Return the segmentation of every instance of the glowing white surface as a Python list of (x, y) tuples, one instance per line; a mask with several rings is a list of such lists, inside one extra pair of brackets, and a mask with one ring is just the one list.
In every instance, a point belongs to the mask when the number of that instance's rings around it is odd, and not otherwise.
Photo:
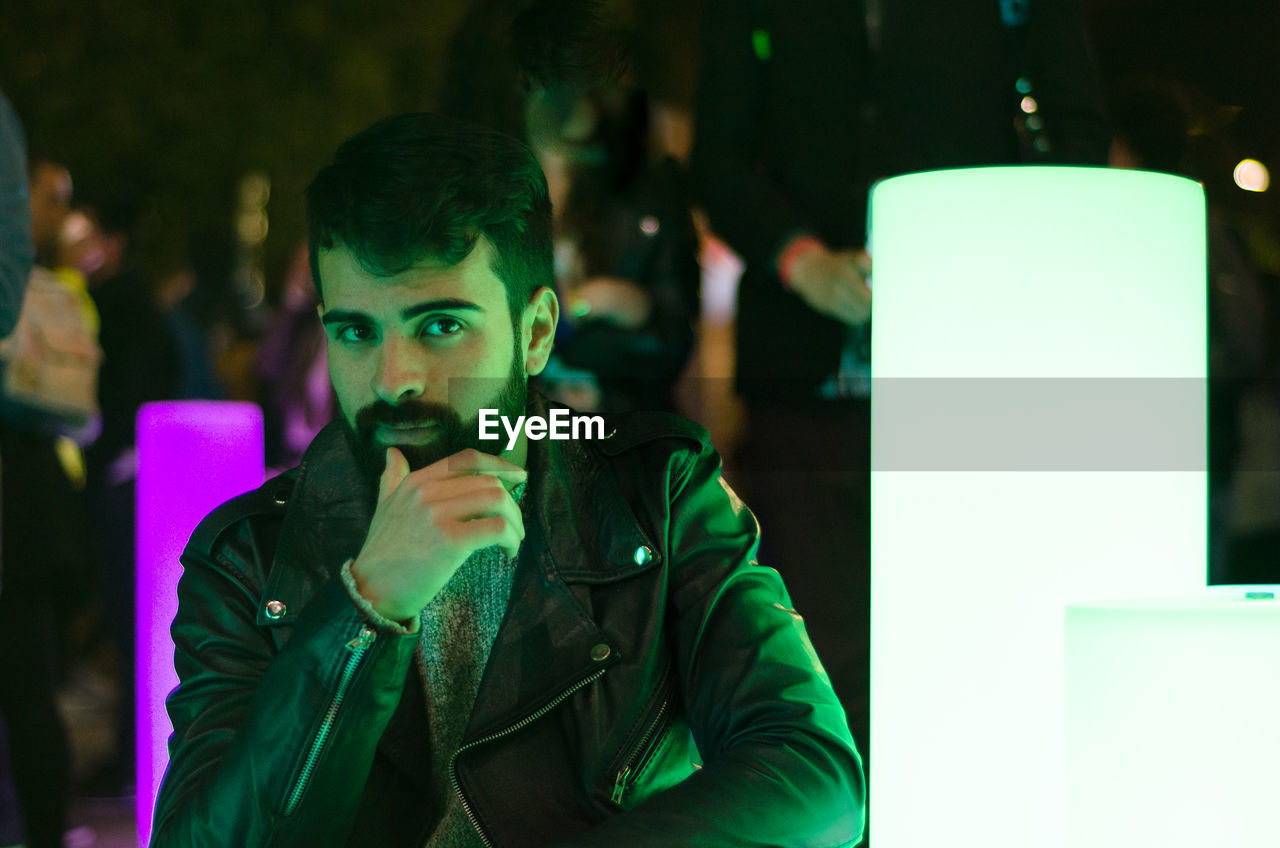
[(1066, 611), (1066, 687), (1069, 845), (1073, 848), (1126, 848), (1139, 845), (1187, 848), (1209, 845), (1239, 848), (1272, 848), (1280, 838), (1273, 815), (1280, 792), (1280, 735), (1275, 732), (1275, 717), (1280, 714), (1280, 600), (1246, 600), (1242, 591), (1233, 599), (1211, 597), (1072, 605)]
[(877, 848), (913, 848), (924, 845), (1060, 848), (1066, 843), (1062, 608), (1073, 601), (1192, 592), (1205, 584), (1205, 275), (1203, 194), (1194, 181), (1127, 170), (1020, 167), (913, 174), (884, 182), (873, 191), (871, 251), (875, 265), (873, 357), (871, 823)]

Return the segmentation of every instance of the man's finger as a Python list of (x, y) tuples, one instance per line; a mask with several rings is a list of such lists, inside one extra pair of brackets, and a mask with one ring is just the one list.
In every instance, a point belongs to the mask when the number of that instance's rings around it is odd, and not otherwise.
[(519, 537), (524, 538), (524, 525), (521, 509), (508, 492), (500, 489), (468, 489), (436, 503), (436, 510), (442, 519), (471, 523), (477, 520), (501, 515), (515, 528)]
[(522, 529), (517, 527), (504, 516), (498, 515), (468, 521), (468, 533), (477, 549), (497, 544), (510, 559), (516, 557), (523, 539)]
[(509, 460), (472, 449), (468, 449), (443, 459), (423, 470), (431, 469), (433, 477), (450, 476), (465, 474), (491, 474), (510, 484), (521, 482), (527, 478), (527, 471)]
[(517, 506), (515, 513), (514, 520), (508, 519), (506, 527), (498, 543), (509, 558), (515, 558), (518, 554), (520, 546), (525, 536), (525, 531), (521, 514)]
[(385, 500), (400, 484), (410, 472), (409, 463), (398, 449), (394, 447), (388, 447), (386, 454), (386, 463), (379, 482), (379, 503)]

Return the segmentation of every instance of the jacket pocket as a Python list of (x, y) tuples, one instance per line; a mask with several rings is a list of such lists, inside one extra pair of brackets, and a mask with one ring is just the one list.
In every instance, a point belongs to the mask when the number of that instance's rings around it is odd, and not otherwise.
[(657, 712), (648, 723), (641, 735), (626, 757), (621, 759), (615, 775), (613, 788), (610, 799), (613, 804), (623, 808), (625, 799), (643, 775), (646, 768), (653, 760), (672, 724), (673, 708), (673, 694), (669, 691), (665, 691)]

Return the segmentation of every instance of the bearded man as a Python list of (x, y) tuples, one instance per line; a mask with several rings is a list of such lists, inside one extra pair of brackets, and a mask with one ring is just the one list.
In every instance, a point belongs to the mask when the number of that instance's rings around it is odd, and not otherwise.
[(219, 508), (198, 527), (187, 548), (173, 633), (180, 684), (167, 701), (175, 732), (156, 813), (153, 845), (344, 846), (849, 846), (862, 833), (864, 777), (842, 710), (776, 572), (755, 562), (758, 524), (721, 478), (719, 460), (699, 425), (659, 412), (616, 416), (598, 439), (479, 438), (479, 410), (546, 418), (547, 403), (524, 389), (549, 357), (560, 308), (552, 288), (551, 210), (544, 178), (529, 150), (509, 137), (437, 116), (415, 114), (386, 119), (347, 141), (307, 190), (311, 261), (341, 418), (318, 435), (298, 468)]

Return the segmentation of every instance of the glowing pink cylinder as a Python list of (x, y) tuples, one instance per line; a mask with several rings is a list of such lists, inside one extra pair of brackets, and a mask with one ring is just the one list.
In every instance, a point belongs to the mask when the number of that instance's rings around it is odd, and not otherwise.
[(228, 499), (261, 485), (265, 477), (262, 411), (256, 404), (235, 402), (183, 401), (145, 404), (137, 415), (136, 550), (136, 633), (137, 821), (140, 846), (149, 842), (155, 798), (168, 760), (167, 741), (172, 729), (164, 708), (164, 698), (178, 684), (169, 629), (176, 612), (176, 585), (181, 574), (180, 555), (195, 527), (210, 511)]

